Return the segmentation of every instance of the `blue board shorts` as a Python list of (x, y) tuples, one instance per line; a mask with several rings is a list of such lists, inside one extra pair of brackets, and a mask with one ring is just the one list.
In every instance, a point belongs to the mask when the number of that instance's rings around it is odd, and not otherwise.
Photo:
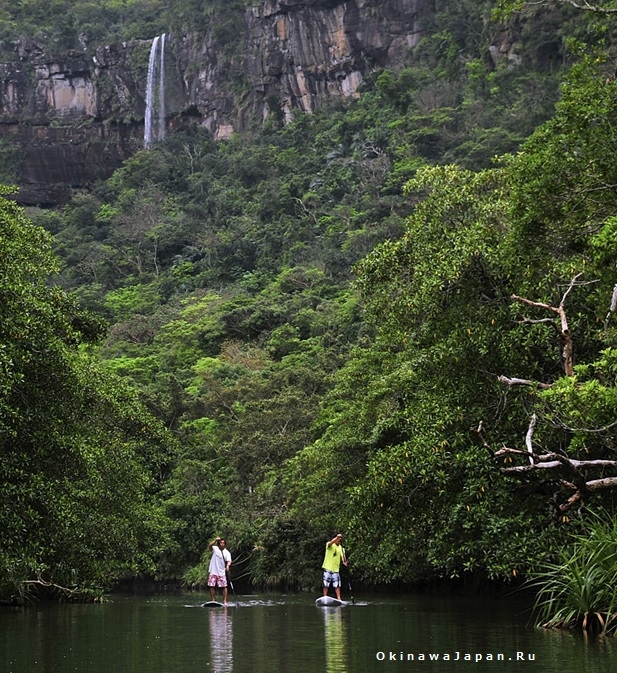
[(324, 569), (323, 574), (323, 586), (326, 587), (332, 586), (334, 588), (340, 587), (340, 576), (339, 572), (334, 572)]

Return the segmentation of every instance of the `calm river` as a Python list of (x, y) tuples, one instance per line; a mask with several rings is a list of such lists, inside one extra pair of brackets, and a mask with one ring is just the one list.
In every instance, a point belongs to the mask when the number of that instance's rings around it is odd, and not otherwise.
[(617, 671), (617, 638), (586, 640), (577, 634), (539, 631), (528, 625), (528, 619), (513, 602), (463, 598), (419, 596), (356, 596), (356, 604), (338, 608), (316, 608), (311, 595), (270, 595), (238, 596), (236, 605), (225, 608), (202, 608), (198, 604), (209, 599), (205, 594), (140, 598), (115, 597), (103, 605), (40, 605), (19, 610), (0, 609), (0, 673), (337, 673), (480, 672), (523, 671), (547, 673), (612, 673)]

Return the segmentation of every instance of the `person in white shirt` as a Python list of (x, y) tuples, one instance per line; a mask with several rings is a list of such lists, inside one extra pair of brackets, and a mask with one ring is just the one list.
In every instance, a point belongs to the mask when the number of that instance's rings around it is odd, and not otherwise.
[(209, 544), (209, 548), (212, 553), (209, 568), (208, 584), (210, 592), (211, 600), (215, 602), (215, 593), (217, 585), (222, 589), (223, 597), (223, 603), (226, 604), (228, 593), (227, 573), (232, 563), (231, 555), (226, 546), (226, 539), (218, 537)]

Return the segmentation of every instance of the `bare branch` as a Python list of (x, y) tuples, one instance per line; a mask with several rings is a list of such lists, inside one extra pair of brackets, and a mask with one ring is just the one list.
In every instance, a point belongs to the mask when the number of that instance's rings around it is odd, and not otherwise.
[(594, 492), (608, 488), (613, 488), (617, 487), (617, 477), (609, 477), (605, 478), (599, 479), (587, 482), (587, 487), (590, 492)]
[(483, 421), (481, 420), (476, 427), (469, 428), (475, 432), (476, 432), (485, 448), (488, 449), (491, 454), (493, 453), (493, 449), (487, 442), (483, 434)]
[(578, 279), (582, 274), (583, 273), (579, 273), (572, 279), (570, 283), (568, 288), (564, 294), (560, 303), (560, 307), (562, 307), (565, 303), (565, 301), (568, 295), (572, 289), (575, 285)]
[(590, 494), (606, 489), (617, 488), (617, 476), (613, 476), (591, 479), (585, 476), (585, 471), (600, 469), (617, 469), (617, 460), (594, 459), (590, 460), (578, 460), (551, 452), (539, 455), (532, 452), (505, 447), (494, 453), (495, 457), (514, 455), (526, 455), (530, 457), (531, 464), (499, 468), (502, 473), (515, 476), (524, 476), (537, 471), (552, 471), (565, 473), (566, 478), (560, 478), (559, 483), (562, 489), (569, 492), (573, 492), (564, 503), (559, 503), (556, 494), (552, 500), (552, 504), (556, 511), (557, 515), (562, 515), (576, 504), (582, 501)]
[(613, 287), (613, 291), (610, 305), (609, 310), (605, 319), (604, 325), (604, 329), (606, 330), (613, 315), (617, 309), (617, 284)]
[(525, 386), (536, 386), (543, 389), (551, 388), (552, 384), (541, 383), (530, 380), (517, 378), (510, 378), (502, 375), (498, 377), (500, 383), (510, 386), (520, 385)]
[(532, 306), (552, 311), (558, 313), (558, 309), (548, 304), (541, 302), (536, 302), (513, 294), (510, 299)]
[[(549, 461), (541, 461), (528, 465), (505, 467), (500, 469), (504, 473), (526, 473), (531, 472), (537, 469), (545, 469), (547, 470), (556, 469), (565, 465), (564, 461), (558, 460), (551, 460)], [(575, 469), (596, 468), (612, 467), (617, 469), (617, 461), (605, 460), (589, 460), (585, 461), (571, 460), (566, 461)], [(588, 488), (590, 482), (586, 482)]]
[[(521, 477), (525, 477), (533, 473), (554, 473), (555, 476), (549, 479), (559, 484), (562, 490), (569, 494), (565, 502), (559, 502), (557, 493), (551, 498), (551, 503), (555, 510), (557, 517), (561, 516), (573, 506), (595, 492), (606, 489), (617, 488), (617, 476), (609, 476), (598, 478), (592, 478), (586, 473), (597, 470), (617, 470), (617, 460), (599, 459), (578, 460), (559, 453), (551, 452), (537, 453), (533, 450), (532, 439), (538, 418), (533, 414), (525, 438), (526, 450), (504, 447), (492, 453), (495, 458), (511, 458), (517, 456), (528, 458), (530, 464), (504, 466), (499, 469), (503, 474)], [(483, 437), (482, 442), (490, 449)], [(481, 424), (478, 429), (479, 435), (481, 431)]]
[(617, 284), (616, 284), (613, 289), (612, 299), (611, 301), (610, 310), (613, 314), (617, 309)]
[(554, 427), (558, 427), (573, 433), (587, 433), (591, 434), (596, 433), (602, 433), (607, 431), (617, 426), (617, 421), (614, 422), (602, 427), (598, 428), (576, 428), (569, 426), (561, 421), (553, 422)]
[(561, 4), (568, 4), (580, 10), (584, 11), (588, 11), (596, 13), (607, 14), (617, 13), (617, 8), (605, 8), (590, 4), (587, 0), (581, 3), (574, 0), (556, 0)]
[[(571, 280), (567, 289), (563, 295), (558, 307), (552, 306), (546, 303), (533, 301), (517, 295), (510, 296), (513, 300), (533, 307), (540, 308), (556, 313), (559, 317), (560, 327), (558, 330), (563, 343), (563, 349), (562, 353), (565, 376), (572, 376), (574, 372), (573, 353), (573, 344), (565, 310), (565, 302), (569, 294), (582, 274), (580, 272)], [(532, 320), (525, 318), (523, 322), (532, 322)]]
[(557, 510), (557, 515), (561, 515), (563, 514), (583, 500), (583, 495), (581, 491), (576, 491), (566, 502), (560, 505), (555, 502)]
[(532, 319), (525, 317), (520, 321), (519, 320), (519, 324), (538, 324), (547, 323), (553, 325), (554, 325), (554, 321), (552, 318), (536, 319)]
[(610, 14), (617, 13), (617, 8), (607, 8), (601, 7), (595, 4), (591, 4), (588, 0), (536, 0), (525, 3), (530, 6), (537, 6), (539, 5), (546, 6), (558, 4), (565, 5), (569, 5), (579, 10), (584, 11), (601, 14)]
[(561, 320), (561, 335), (564, 342), (563, 353), (564, 365), (564, 369), (567, 376), (572, 376), (574, 372), (573, 369), (573, 347), (572, 338), (570, 333), (566, 313), (564, 307), (566, 298), (574, 286), (577, 280), (582, 274), (578, 273), (572, 280), (568, 288), (564, 294), (558, 308), (558, 312)]
[(534, 463), (534, 454), (532, 444), (532, 439), (536, 424), (537, 420), (537, 416), (533, 412), (530, 422), (526, 436), (526, 444), (529, 455), (529, 461), (532, 466)]
[[(546, 484), (559, 484), (561, 495), (557, 492), (550, 500), (558, 518), (578, 503), (582, 502), (592, 494), (603, 489), (617, 489), (617, 475), (611, 476), (610, 472), (617, 472), (617, 460), (594, 459), (578, 460), (561, 453), (550, 452), (538, 453), (534, 450), (533, 439), (538, 418), (535, 413), (531, 417), (525, 437), (525, 449), (517, 449), (504, 447), (494, 452), (482, 435), (482, 422), (476, 430), (484, 446), (497, 458), (504, 458), (511, 464), (501, 465), (500, 470), (503, 474), (525, 478), (534, 473), (547, 475), (541, 480)], [(552, 324), (558, 332), (563, 344), (562, 356), (565, 376), (574, 376), (573, 342), (569, 327), (565, 304), (575, 286), (597, 282), (596, 281), (580, 282), (580, 272), (571, 279), (557, 306), (512, 294), (511, 299), (524, 305), (550, 312), (555, 317), (538, 319), (524, 317), (521, 323), (536, 324)], [(525, 386), (543, 389), (551, 388), (551, 384), (541, 383), (526, 379), (510, 377), (502, 375), (498, 377), (500, 383), (509, 386)], [(613, 289), (610, 309), (605, 321), (605, 329), (617, 308), (617, 283)], [(582, 432), (599, 433), (608, 431), (617, 425), (617, 421), (602, 428), (584, 429), (564, 428), (571, 432)], [(528, 464), (512, 465), (513, 457), (527, 458)], [(597, 479), (599, 470), (602, 476), (608, 471), (609, 475)]]
[(48, 588), (61, 593), (67, 597), (78, 597), (82, 595), (83, 591), (79, 589), (72, 589), (68, 587), (65, 587), (38, 577), (36, 580), (25, 580), (21, 583), (25, 586), (28, 585), (37, 585), (46, 588)]

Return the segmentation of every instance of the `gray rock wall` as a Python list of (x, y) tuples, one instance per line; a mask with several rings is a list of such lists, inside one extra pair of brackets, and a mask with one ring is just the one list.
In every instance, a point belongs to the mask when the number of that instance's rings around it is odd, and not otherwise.
[[(166, 112), (169, 131), (193, 122), (207, 127), (217, 138), (225, 138), (257, 119), (263, 120), (273, 113), (289, 121), (295, 109), (310, 113), (333, 97), (354, 96), (368, 71), (383, 66), (395, 67), (418, 41), (429, 12), (431, 0), (265, 0), (247, 9), (231, 42), (222, 44), (215, 25), (203, 34), (172, 35), (166, 53)], [(72, 189), (86, 185), (89, 181), (109, 175), (120, 163), (143, 145), (146, 77), (150, 40), (96, 48), (93, 53), (71, 53), (60, 59), (48, 57), (36, 44), (24, 39), (16, 47), (16, 61), (0, 66), (0, 151), (0, 167), (4, 176), (12, 171), (20, 188), (19, 201), (28, 204), (54, 204), (69, 200)]]

